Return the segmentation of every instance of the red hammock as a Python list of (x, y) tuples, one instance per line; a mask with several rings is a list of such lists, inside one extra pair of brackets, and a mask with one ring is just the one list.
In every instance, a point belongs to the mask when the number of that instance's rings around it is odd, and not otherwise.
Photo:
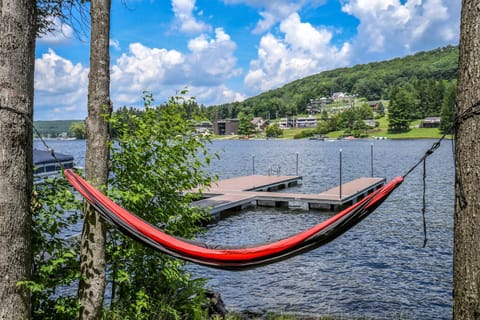
[(307, 230), (287, 238), (273, 242), (252, 247), (232, 248), (210, 248), (206, 244), (189, 241), (169, 235), (115, 203), (70, 169), (64, 171), (66, 177), (76, 190), (107, 220), (112, 223), (126, 235), (161, 252), (189, 261), (212, 267), (224, 269), (246, 269), (279, 261), (300, 253), (311, 250), (331, 241), (348, 230), (362, 220), (377, 208), (388, 196), (391, 192), (403, 182), (403, 177), (399, 176), (355, 204)]

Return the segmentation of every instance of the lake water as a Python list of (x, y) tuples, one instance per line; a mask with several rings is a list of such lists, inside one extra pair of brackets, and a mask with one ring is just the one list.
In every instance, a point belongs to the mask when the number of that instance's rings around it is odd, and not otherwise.
[[(428, 245), (423, 249), (422, 200), (422, 173), (420, 168), (413, 172), (405, 181), (371, 216), (336, 240), (315, 250), (275, 264), (241, 272), (225, 271), (189, 264), (187, 267), (194, 277), (207, 277), (213, 290), (220, 292), (229, 310), (248, 310), (253, 312), (280, 311), (319, 315), (323, 314), (343, 316), (349, 318), (366, 316), (376, 319), (450, 319), (452, 302), (453, 209), (454, 199), (454, 171), (452, 145), (447, 140), (427, 161), (427, 207)], [(342, 149), (343, 182), (371, 174), (371, 143), (374, 151), (374, 176), (390, 179), (405, 173), (425, 152), (432, 144), (434, 140), (366, 140), (325, 142), (310, 140), (259, 140), (243, 141), (217, 140), (210, 145), (211, 151), (220, 151), (220, 160), (214, 161), (210, 168), (222, 178), (253, 174), (266, 174), (272, 168), (279, 168), (282, 175), (296, 175), (298, 153), (298, 174), (304, 177), (302, 184), (287, 191), (306, 193), (318, 193), (339, 184), (339, 150)], [(303, 230), (325, 219), (329, 214), (297, 207), (285, 209), (259, 207), (243, 211), (213, 225), (198, 238), (203, 241), (225, 245), (252, 244), (279, 239)], [(58, 152), (73, 154), (80, 165), (84, 162), (85, 141), (63, 141), (49, 140), (48, 144)], [(35, 141), (37, 147), (41, 142)]]

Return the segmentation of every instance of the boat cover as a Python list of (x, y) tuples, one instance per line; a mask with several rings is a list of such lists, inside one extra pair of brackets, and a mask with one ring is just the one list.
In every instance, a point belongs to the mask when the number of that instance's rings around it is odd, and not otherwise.
[(52, 155), (50, 151), (49, 151), (34, 149), (33, 152), (33, 157), (34, 165), (38, 166), (39, 165), (48, 164), (50, 163), (55, 164), (59, 162), (64, 162), (73, 161), (74, 157), (70, 155), (59, 153), (55, 153), (55, 159)]

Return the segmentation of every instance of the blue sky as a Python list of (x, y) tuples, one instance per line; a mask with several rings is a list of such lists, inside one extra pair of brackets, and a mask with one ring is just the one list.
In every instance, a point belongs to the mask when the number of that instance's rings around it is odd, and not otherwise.
[[(200, 104), (211, 105), (242, 100), (268, 90), (278, 88), (291, 81), (326, 70), (399, 57), (452, 44), (458, 44), (461, 0), (294, 0), (148, 0), (112, 1), (111, 22), (111, 97), (115, 108), (123, 106), (142, 106), (141, 95), (144, 90), (152, 92), (160, 104), (186, 87)], [(57, 23), (57, 31), (37, 39), (35, 82), (34, 120), (85, 119), (87, 112), (87, 97), (89, 58), (88, 29), (87, 35), (76, 32), (82, 26)]]

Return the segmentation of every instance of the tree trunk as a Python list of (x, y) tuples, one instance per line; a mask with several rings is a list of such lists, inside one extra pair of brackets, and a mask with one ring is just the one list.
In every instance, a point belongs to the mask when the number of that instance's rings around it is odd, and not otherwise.
[[(110, 13), (110, 0), (91, 0), (91, 29), (90, 66), (88, 96), (88, 116), (86, 122), (87, 139), (86, 162), (86, 178), (98, 187), (106, 187), (108, 176), (109, 145), (108, 124), (104, 119), (104, 115), (110, 115), (112, 110), (109, 87), (110, 83), (110, 59), (109, 55)], [(80, 319), (97, 319), (101, 317), (105, 287), (105, 238), (106, 230), (104, 222), (92, 207), (86, 205), (84, 212), (85, 217), (81, 242), (81, 259), (80, 263), (82, 279), (79, 284), (79, 300), (81, 305), (80, 314)]]
[(30, 205), (32, 188), (33, 142), (32, 126), (33, 110), (33, 85), (35, 36), (34, 23), (35, 1), (23, 0), (0, 0), (0, 186), (0, 319), (30, 319), (30, 308), (29, 293), (22, 287), (17, 286), (18, 281), (29, 279), (31, 271), (31, 220)]
[(454, 306), (453, 311), (454, 319), (480, 319), (480, 189), (480, 82), (480, 4), (478, 0), (463, 0), (461, 22), (460, 49), (457, 100), (457, 115), (459, 119), (456, 138), (456, 161), (455, 165), (456, 173), (455, 200), (454, 253)]

